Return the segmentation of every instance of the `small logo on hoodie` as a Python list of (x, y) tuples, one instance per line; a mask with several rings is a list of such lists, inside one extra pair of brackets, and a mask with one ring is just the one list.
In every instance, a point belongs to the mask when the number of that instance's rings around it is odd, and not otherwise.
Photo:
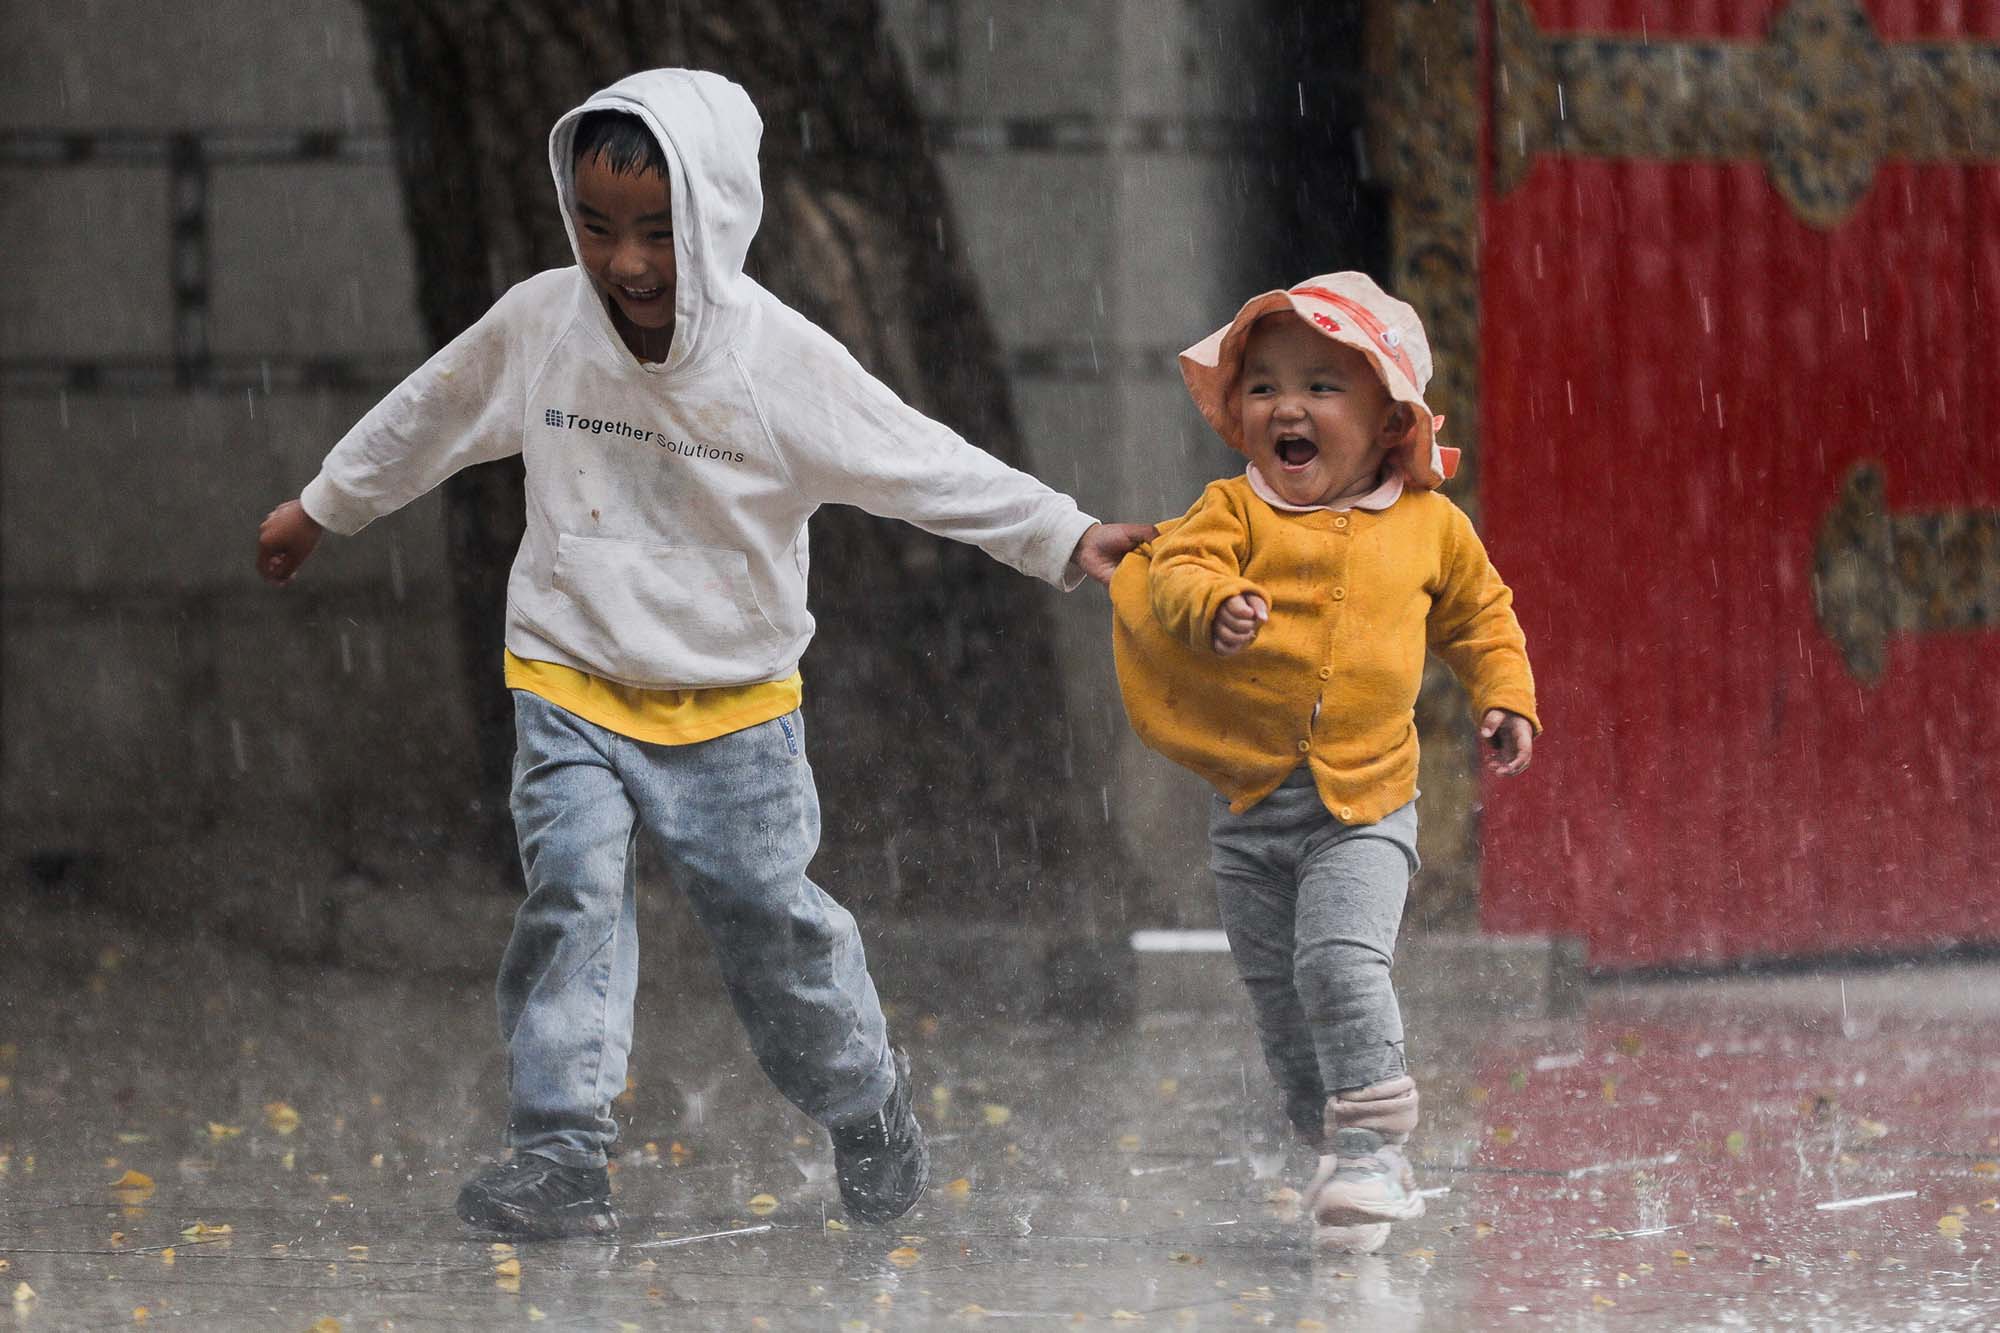
[(583, 431), (598, 435), (616, 435), (654, 446), (676, 456), (742, 464), (746, 459), (741, 451), (715, 448), (707, 445), (669, 438), (664, 433), (625, 422), (593, 417), (556, 408), (545, 408), (544, 423), (549, 428)]

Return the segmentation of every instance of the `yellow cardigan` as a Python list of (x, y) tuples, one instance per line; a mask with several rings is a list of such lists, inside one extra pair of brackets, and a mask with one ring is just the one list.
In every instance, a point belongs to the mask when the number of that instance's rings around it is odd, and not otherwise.
[[(1419, 745), (1413, 717), (1427, 646), (1447, 663), (1470, 694), (1475, 717), (1495, 707), (1521, 714), (1540, 731), (1524, 637), (1512, 610), (1512, 599), (1463, 511), (1434, 491), (1407, 490), (1387, 510), (1289, 513), (1272, 509), (1239, 476), (1210, 484), (1186, 516), (1160, 525), (1162, 535), (1123, 560), (1112, 582), (1115, 662), (1129, 720), (1144, 743), (1204, 777), (1240, 812), (1256, 804), (1304, 760), (1329, 811), (1346, 824), (1372, 824), (1416, 795)], [(1238, 592), (1257, 592), (1270, 606), (1270, 618), (1252, 644), (1231, 657), (1210, 648), (1211, 625), (1219, 605)]]

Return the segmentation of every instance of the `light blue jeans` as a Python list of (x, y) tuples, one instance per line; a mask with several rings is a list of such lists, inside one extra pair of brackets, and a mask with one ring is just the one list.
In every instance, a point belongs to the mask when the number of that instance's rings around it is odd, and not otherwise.
[(1210, 822), (1211, 868), (1216, 878), (1219, 912), (1235, 963), (1249, 993), (1266, 1061), (1287, 1102), (1288, 1114), (1303, 1130), (1318, 1126), (1325, 1098), (1398, 1077), (1405, 1072), (1403, 1028), (1390, 971), (1410, 876), (1418, 869), (1416, 803), (1407, 803), (1372, 825), (1346, 825), (1328, 812), (1303, 764), (1264, 800), (1239, 815), (1215, 796)]
[(574, 1166), (602, 1167), (618, 1133), (609, 1102), (625, 1088), (638, 970), (634, 866), (639, 833), (649, 834), (712, 943), (728, 993), (764, 1071), (787, 1098), (822, 1125), (873, 1115), (893, 1091), (894, 1074), (886, 1027), (853, 917), (805, 876), (820, 835), (819, 809), (799, 712), (705, 742), (670, 746), (636, 741), (601, 728), (525, 691), (514, 691), (517, 740), (512, 805), (527, 887), (498, 976), (500, 1031), (509, 1051), (509, 1145)]

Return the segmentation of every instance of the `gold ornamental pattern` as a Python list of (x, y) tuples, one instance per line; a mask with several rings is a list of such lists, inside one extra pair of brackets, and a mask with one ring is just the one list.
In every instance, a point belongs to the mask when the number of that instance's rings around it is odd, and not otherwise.
[(1859, 0), (1794, 0), (1777, 16), (1763, 42), (1649, 40), (1637, 35), (1546, 35), (1537, 28), (1524, 0), (1494, 0), (1492, 101), (1496, 194), (1517, 186), (1540, 154), (1671, 160), (1761, 159), (1773, 186), (1802, 220), (1825, 230), (1840, 225), (1869, 190), (1878, 164), (1888, 158), (1936, 164), (2000, 159), (2000, 45), (1977, 40), (1882, 42)]

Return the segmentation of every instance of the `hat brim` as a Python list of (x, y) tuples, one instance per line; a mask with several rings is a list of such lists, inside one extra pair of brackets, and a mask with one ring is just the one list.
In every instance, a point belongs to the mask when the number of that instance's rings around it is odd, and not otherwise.
[(1248, 453), (1241, 432), (1240, 381), (1245, 347), (1252, 327), (1262, 318), (1275, 313), (1292, 312), (1329, 340), (1354, 348), (1366, 357), (1394, 401), (1408, 403), (1414, 410), (1414, 426), (1406, 442), (1390, 458), (1408, 484), (1433, 490), (1456, 471), (1458, 451), (1443, 449), (1436, 443), (1434, 417), (1416, 384), (1400, 365), (1384, 356), (1365, 333), (1346, 324), (1333, 332), (1314, 321), (1305, 297), (1282, 289), (1260, 294), (1244, 304), (1231, 322), (1179, 354), (1178, 361), (1183, 379), (1200, 413), (1234, 451)]

